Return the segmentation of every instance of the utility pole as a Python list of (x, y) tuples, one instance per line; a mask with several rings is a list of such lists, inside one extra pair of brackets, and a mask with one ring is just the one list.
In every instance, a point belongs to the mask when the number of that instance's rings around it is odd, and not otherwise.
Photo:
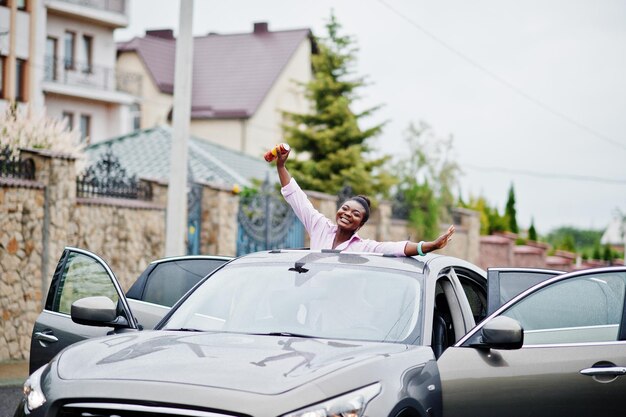
[(187, 225), (187, 173), (188, 143), (191, 108), (191, 91), (193, 60), (193, 37), (192, 32), (193, 0), (180, 0), (180, 11), (178, 33), (176, 44), (173, 117), (173, 128), (167, 210), (166, 221), (166, 239), (165, 256), (177, 256), (185, 254), (185, 240)]

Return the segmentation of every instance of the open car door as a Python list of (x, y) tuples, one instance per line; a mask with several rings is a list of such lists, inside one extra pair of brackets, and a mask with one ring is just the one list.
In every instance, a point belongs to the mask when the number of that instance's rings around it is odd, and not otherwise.
[[(43, 310), (34, 324), (31, 341), (30, 358), (30, 373), (47, 363), (59, 352), (67, 346), (87, 338), (103, 336), (115, 331), (130, 330), (138, 330), (138, 325), (132, 314), (123, 292), (115, 276), (107, 264), (95, 254), (78, 248), (66, 247), (58, 263), (52, 279)], [(71, 309), (74, 302), (80, 299), (95, 296), (105, 296), (115, 303), (117, 316), (113, 325), (100, 327), (75, 323), (71, 317)]]
[(585, 417), (599, 415), (606, 417), (623, 416), (626, 408), (626, 327), (626, 267), (608, 267), (568, 273), (547, 280), (527, 290), (500, 308), (473, 329), (453, 346), (445, 350), (438, 361), (442, 384), (443, 417), (479, 416), (484, 417), (519, 416), (550, 417), (554, 416)]

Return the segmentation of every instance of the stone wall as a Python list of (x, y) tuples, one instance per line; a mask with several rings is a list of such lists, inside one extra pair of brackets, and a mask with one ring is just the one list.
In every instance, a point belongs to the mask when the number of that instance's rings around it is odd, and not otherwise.
[[(22, 159), (31, 158), (35, 163), (36, 175), (33, 181), (0, 178), (0, 361), (28, 359), (32, 327), (42, 308), (56, 264), (65, 246), (73, 246), (92, 251), (107, 262), (126, 291), (149, 262), (164, 256), (165, 244), (165, 213), (167, 197), (167, 184), (149, 180), (153, 189), (153, 198), (151, 202), (109, 198), (76, 198), (76, 160), (68, 156), (41, 151), (22, 150)], [(202, 239), (201, 253), (234, 256), (236, 251), (238, 197), (227, 190), (203, 183)]]
[(230, 189), (211, 188), (205, 184), (202, 197), (202, 218), (200, 234), (201, 248), (200, 252), (204, 254), (235, 256), (237, 249), (237, 215), (239, 204), (239, 196), (233, 195)]
[[(584, 261), (574, 253), (560, 250), (555, 251), (553, 255), (548, 255), (549, 245), (541, 242), (528, 241), (523, 245), (516, 245), (517, 235), (510, 233), (504, 233), (495, 235), (480, 237), (480, 251), (478, 265), (484, 269), (491, 267), (521, 267), (549, 269), (567, 272), (577, 270), (608, 266), (607, 262), (592, 260)], [(623, 264), (623, 261), (613, 261), (615, 265)]]
[(24, 358), (29, 349), (32, 326), (38, 314), (42, 297), (41, 282), (42, 250), (42, 222), (44, 206), (44, 186), (36, 181), (19, 181), (0, 178), (0, 348), (0, 360)]

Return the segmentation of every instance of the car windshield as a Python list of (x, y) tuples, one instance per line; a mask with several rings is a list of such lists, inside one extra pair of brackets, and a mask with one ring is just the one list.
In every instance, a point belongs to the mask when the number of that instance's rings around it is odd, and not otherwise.
[(415, 343), (419, 338), (419, 328), (421, 301), (422, 276), (398, 270), (339, 264), (308, 264), (297, 267), (292, 264), (264, 263), (239, 265), (232, 264), (219, 271), (207, 280), (186, 299), (161, 328), (168, 329), (237, 332), (259, 334), (293, 334), (328, 338)]

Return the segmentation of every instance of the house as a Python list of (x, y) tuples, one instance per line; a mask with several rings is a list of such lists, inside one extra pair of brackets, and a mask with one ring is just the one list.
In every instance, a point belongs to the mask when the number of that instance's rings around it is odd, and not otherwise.
[(132, 128), (130, 113), (140, 81), (139, 74), (123, 74), (115, 70), (116, 50), (113, 35), (114, 30), (129, 25), (128, 0), (95, 0), (89, 1), (67, 0), (0, 0), (0, 108), (4, 108), (9, 102), (27, 103), (36, 109), (46, 109), (48, 116), (67, 119), (68, 126), (80, 130), (82, 141), (94, 142), (127, 132)]
[(617, 250), (624, 250), (626, 245), (626, 217), (621, 212), (617, 211), (602, 235), (600, 243), (603, 245), (608, 245)]
[[(302, 85), (312, 79), (311, 54), (317, 51), (310, 29), (270, 31), (267, 23), (255, 23), (251, 33), (229, 34), (224, 35), (212, 33), (194, 38), (193, 55), (192, 102), (190, 132), (195, 136), (256, 157), (261, 156), (266, 150), (282, 140), (283, 111), (302, 113), (307, 112), (309, 108)], [(144, 37), (137, 37), (125, 42), (118, 43), (117, 69), (127, 72), (142, 74), (142, 84), (139, 96), (140, 128), (147, 128), (169, 122), (172, 116), (174, 72), (176, 40), (172, 30), (149, 30)]]

